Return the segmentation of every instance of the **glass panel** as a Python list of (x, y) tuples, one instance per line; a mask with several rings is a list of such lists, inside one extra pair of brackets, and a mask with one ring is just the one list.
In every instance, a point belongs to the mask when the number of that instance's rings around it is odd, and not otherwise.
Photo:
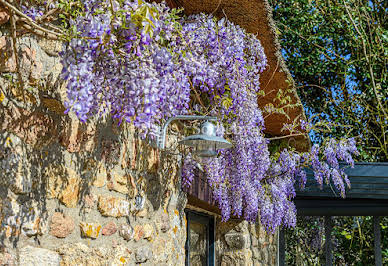
[(194, 221), (190, 221), (190, 248), (189, 246), (190, 252), (189, 251), (190, 257), (190, 266), (206, 266), (207, 264), (207, 229), (206, 225)]

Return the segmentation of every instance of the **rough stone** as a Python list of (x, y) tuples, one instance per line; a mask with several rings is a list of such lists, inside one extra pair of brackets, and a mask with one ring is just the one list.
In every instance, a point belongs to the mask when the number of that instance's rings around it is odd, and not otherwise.
[(148, 161), (148, 171), (152, 173), (155, 173), (157, 171), (159, 164), (159, 151), (156, 149), (151, 149), (148, 154), (147, 163)]
[(266, 237), (267, 237), (267, 233), (264, 228), (263, 226), (260, 226), (258, 234), (258, 238), (260, 241), (261, 242), (265, 241)]
[(143, 263), (151, 259), (152, 257), (152, 251), (148, 246), (144, 246), (139, 248), (135, 250), (135, 257), (136, 263)]
[(269, 256), (268, 251), (267, 249), (263, 249), (262, 251), (261, 249), (261, 256), (264, 262), (269, 262)]
[(62, 256), (61, 266), (86, 265), (91, 266), (100, 265), (98, 266), (112, 265), (109, 259), (110, 250), (104, 247), (100, 247), (92, 248), (83, 243), (69, 243), (61, 246), (56, 250)]
[(16, 86), (11, 86), (9, 87), (10, 91), (10, 96), (17, 101), (20, 102), (24, 103), (26, 105), (34, 105), (37, 103), (37, 99), (38, 97), (34, 92), (34, 88), (31, 88), (31, 90), (26, 90), (20, 87)]
[(129, 190), (128, 185), (128, 175), (121, 173), (117, 171), (111, 171), (109, 175), (110, 177), (110, 179), (107, 185), (107, 186), (109, 190), (113, 190), (123, 194), (128, 194)]
[(63, 51), (62, 50), (62, 43), (59, 41), (55, 40), (51, 40), (44, 38), (40, 38), (38, 42), (39, 45), (48, 55), (53, 56), (58, 56), (59, 52)]
[(258, 247), (254, 247), (250, 249), (252, 249), (252, 254), (254, 261), (262, 261), (260, 249)]
[(182, 229), (182, 225), (180, 217), (180, 214), (178, 210), (176, 209), (174, 209), (171, 221), (171, 227), (173, 232), (175, 236), (177, 236), (184, 230), (180, 230)]
[(90, 251), (90, 248), (86, 245), (82, 243), (67, 243), (57, 248), (56, 251), (60, 254), (62, 258), (61, 265), (81, 265), (88, 256), (87, 256)]
[(275, 240), (274, 235), (269, 235), (268, 237), (268, 241), (271, 246), (274, 242), (274, 238)]
[(167, 240), (162, 238), (156, 238), (152, 245), (153, 257), (155, 264), (161, 265), (160, 264), (165, 265), (162, 263), (167, 263), (172, 253), (168, 252), (165, 251), (168, 250), (173, 250), (172, 238)]
[(82, 222), (80, 223), (81, 235), (84, 237), (95, 239), (98, 238), (99, 234), (101, 230), (101, 225), (96, 223), (90, 223)]
[(119, 235), (124, 238), (124, 239), (128, 241), (132, 239), (133, 239), (134, 235), (134, 231), (132, 227), (133, 226), (131, 226), (127, 224), (122, 224), (120, 227), (119, 231)]
[(145, 224), (143, 227), (143, 231), (144, 233), (143, 238), (149, 240), (147, 241), (151, 241), (153, 238), (154, 231), (154, 227), (150, 224)]
[(135, 213), (136, 217), (142, 218), (147, 217), (149, 213), (148, 208), (143, 208), (142, 210), (138, 211)]
[(108, 236), (115, 234), (117, 230), (117, 226), (116, 226), (115, 222), (112, 221), (110, 222), (103, 227), (102, 232), (103, 235)]
[(253, 236), (252, 239), (252, 245), (253, 247), (257, 247), (259, 244), (257, 237)]
[(15, 225), (5, 225), (4, 227), (3, 225), (3, 230), (1, 230), (5, 232), (5, 237), (9, 239), (9, 238), (14, 237), (16, 238), (19, 237), (20, 233), (20, 231), (19, 227), (13, 226)]
[[(0, 36), (0, 72), (15, 72), (16, 70), (16, 60), (12, 48), (11, 38), (7, 38), (6, 36), (2, 36), (1, 38)], [(5, 12), (1, 13), (0, 12), (0, 17), (3, 13), (3, 17), (6, 18), (6, 16), (4, 16)]]
[(38, 148), (42, 146), (50, 144), (56, 140), (57, 130), (57, 126), (51, 117), (45, 114), (38, 111), (32, 111), (10, 104), (5, 109), (4, 107), (1, 113), (3, 120), (0, 126), (0, 130), (6, 130), (13, 133), (21, 139), (26, 143), (30, 145)]
[(107, 186), (109, 190), (113, 190), (118, 192), (129, 196), (129, 198), (133, 198), (137, 192), (136, 186), (133, 178), (130, 174), (126, 174), (122, 172), (124, 170), (112, 170), (109, 175), (110, 179), (108, 183), (107, 182)]
[(144, 234), (144, 229), (142, 225), (136, 225), (134, 228), (134, 239), (136, 242), (143, 238), (143, 237), (145, 233)]
[(97, 141), (97, 133), (96, 124), (92, 122), (88, 122), (90, 123), (86, 124), (86, 128), (85, 131), (82, 132), (82, 151), (90, 152), (94, 151)]
[(75, 174), (76, 173), (72, 170), (68, 169), (68, 173), (69, 171), (70, 173), (65, 189), (62, 190), (59, 196), (59, 200), (66, 206), (70, 208), (73, 208), (77, 206), (80, 186), (80, 180), (79, 176)]
[(190, 233), (190, 246), (191, 244), (194, 248), (197, 244), (199, 239), (199, 234), (194, 231), (193, 231), (191, 232)]
[(131, 200), (130, 205), (130, 210), (133, 215), (138, 216), (139, 216), (139, 213), (141, 213), (141, 215), (147, 215), (148, 211), (147, 209), (146, 213), (144, 210), (150, 207), (149, 202), (146, 198), (144, 194), (144, 191), (140, 191), (140, 192), (136, 197)]
[[(53, 80), (57, 80), (60, 75), (62, 71), (63, 67), (62, 63), (59, 62), (59, 60), (54, 60), (53, 64), (49, 67), (51, 68), (46, 67), (46, 72), (45, 70), (44, 75), (45, 77), (50, 75), (52, 76)], [(61, 97), (61, 100), (63, 103), (66, 98), (66, 85), (68, 83), (64, 83), (65, 85), (62, 85), (58, 87), (58, 91)], [(47, 62), (46, 59), (45, 61)]]
[(27, 221), (23, 222), (22, 229), (23, 234), (30, 237), (33, 236), (37, 236), (35, 235), (41, 234), (40, 222), (41, 220), (39, 216), (37, 215), (33, 215), (32, 217), (27, 216)]
[(254, 264), (252, 265), (257, 266), (264, 266), (267, 264), (264, 264), (258, 261), (254, 261)]
[(166, 232), (170, 229), (170, 223), (169, 216), (167, 212), (163, 212), (161, 215), (160, 220), (161, 221), (160, 224), (160, 230), (165, 233)]
[(245, 249), (241, 250), (237, 250), (230, 252), (226, 252), (222, 255), (221, 260), (221, 265), (223, 266), (236, 265), (252, 265), (252, 253), (250, 249)]
[(52, 217), (51, 219), (50, 230), (50, 234), (56, 237), (60, 238), (64, 238), (66, 237), (74, 231), (75, 225), (73, 219), (69, 216), (65, 216), (64, 214), (59, 212), (55, 212)]
[(96, 201), (97, 201), (97, 199), (96, 195), (93, 194), (89, 194), (84, 197), (83, 202), (85, 203), (85, 207), (90, 209), (94, 209)]
[(10, 184), (10, 188), (14, 193), (19, 194), (25, 194), (31, 192), (32, 186), (31, 172), (25, 170), (30, 169), (31, 166), (27, 162), (23, 160), (24, 161), (19, 161), (18, 164), (13, 182)]
[(71, 153), (78, 152), (80, 151), (81, 142), (80, 139), (80, 129), (79, 131), (80, 124), (79, 120), (75, 117), (71, 117), (71, 121), (70, 122), (65, 124), (64, 130), (61, 133), (61, 138), (60, 136), (61, 143), (67, 150), (67, 151)]
[(13, 254), (6, 252), (1, 252), (0, 255), (0, 265), (16, 265), (16, 258)]
[(42, 234), (42, 226), (41, 213), (35, 203), (33, 203), (26, 205), (20, 205), (17, 201), (12, 199), (8, 204), (10, 204), (5, 208), (10, 208), (4, 212), (8, 212), (7, 219), (3, 219), (2, 224), (4, 225), (8, 225), (7, 232), (9, 236), (17, 236), (21, 233), (29, 237), (38, 235)]
[(58, 115), (65, 115), (64, 113), (66, 109), (62, 103), (56, 99), (52, 98), (42, 98), (41, 100), (43, 105), (48, 109)]
[(46, 249), (33, 247), (28, 245), (20, 249), (19, 258), (22, 263), (23, 261), (23, 265), (45, 265), (49, 266), (60, 265), (60, 257), (56, 252)]
[(0, 228), (0, 232), (5, 234), (6, 238), (19, 237), (21, 233), (24, 235), (29, 237), (39, 235), (46, 232), (44, 225), (41, 218), (42, 217), (40, 208), (36, 204), (36, 202), (32, 202), (26, 203), (22, 205), (14, 198), (9, 198), (6, 200), (4, 200), (0, 206), (1, 224)]
[(10, 18), (10, 16), (8, 10), (4, 7), (0, 5), (0, 25), (2, 25), (6, 23), (7, 23)]
[(47, 178), (47, 194), (48, 198), (57, 198), (66, 206), (72, 208), (76, 207), (77, 203), (78, 203), (80, 184), (81, 179), (77, 173), (73, 169), (59, 165), (52, 165), (45, 169), (45, 175)]
[(130, 212), (130, 206), (129, 202), (124, 199), (116, 197), (100, 195), (98, 199), (98, 208), (101, 214), (104, 216), (119, 217), (128, 216)]
[(229, 234), (225, 234), (225, 239), (230, 249), (242, 249), (249, 246), (249, 235), (245, 235), (240, 233), (227, 233)]
[(22, 75), (26, 75), (30, 80), (35, 81), (39, 80), (40, 79), (42, 75), (43, 67), (42, 59), (37, 53), (37, 47), (33, 45), (31, 45), (31, 47), (22, 46), (21, 49), (21, 53), (20, 70)]
[(107, 172), (105, 167), (104, 164), (100, 164), (93, 179), (93, 186), (100, 188), (105, 186), (107, 178)]
[(59, 165), (51, 165), (45, 169), (44, 172), (45, 179), (47, 180), (47, 197), (50, 199), (57, 198), (60, 193), (62, 188), (64, 187), (63, 180), (66, 179), (66, 174), (65, 169), (63, 166)]
[(128, 249), (125, 245), (119, 245), (115, 247), (114, 246), (113, 257), (113, 261), (112, 265), (129, 265), (130, 257), (132, 251)]
[(130, 165), (132, 170), (135, 170), (137, 165), (137, 154), (138, 148), (137, 141), (134, 139), (132, 139), (131, 144), (131, 148)]
[(71, 153), (80, 152), (81, 150), (86, 151), (92, 151), (94, 147), (96, 136), (96, 128), (94, 123), (90, 122), (87, 124), (81, 123), (78, 118), (73, 115), (70, 115), (71, 120), (64, 124), (64, 128), (60, 134), (60, 141), (61, 145), (65, 147), (67, 151)]

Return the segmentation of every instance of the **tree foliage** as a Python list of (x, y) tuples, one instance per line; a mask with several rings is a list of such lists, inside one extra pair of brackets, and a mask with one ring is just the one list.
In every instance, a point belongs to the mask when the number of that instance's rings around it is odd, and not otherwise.
[[(277, 24), (285, 58), (298, 87), (298, 92), (309, 117), (316, 121), (323, 117), (338, 125), (334, 130), (320, 135), (316, 134), (311, 135), (314, 142), (321, 142), (325, 136), (351, 136), (356, 138), (360, 154), (359, 160), (370, 161), (388, 161), (388, 91), (387, 87), (388, 45), (388, 25), (386, 17), (388, 2), (377, 0), (370, 1), (354, 0), (330, 1), (289, 0), (291, 1), (272, 1), (274, 8), (274, 17)], [(373, 263), (373, 226), (371, 217), (336, 217), (333, 235), (335, 246), (335, 265), (369, 265)], [(315, 265), (324, 263), (323, 248), (323, 219), (298, 219), (297, 226), (287, 233), (288, 253), (288, 262), (292, 265)], [(388, 263), (388, 241), (387, 237), (388, 217), (383, 217), (381, 221), (383, 252), (383, 262)]]
[[(292, 1), (272, 1), (274, 8), (274, 17), (277, 22), (284, 55), (291, 72), (298, 86), (298, 91), (308, 115), (317, 115), (315, 122), (322, 117), (342, 126), (333, 132), (338, 136), (356, 136), (361, 155), (360, 159), (371, 161), (388, 161), (388, 91), (387, 87), (388, 45), (388, 23), (386, 18), (387, 2), (379, 0), (368, 1), (356, 0), (331, 1), (290, 0)], [(314, 135), (313, 139), (318, 142), (328, 135), (334, 134), (330, 132), (326, 134)]]

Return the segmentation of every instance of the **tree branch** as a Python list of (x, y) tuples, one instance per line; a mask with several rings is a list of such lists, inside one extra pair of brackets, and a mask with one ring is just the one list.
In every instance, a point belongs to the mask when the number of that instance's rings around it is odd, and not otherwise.
[(0, 3), (7, 7), (12, 11), (19, 16), (24, 19), (23, 22), (30, 24), (30, 26), (34, 27), (47, 35), (50, 34), (60, 38), (61, 34), (51, 30), (46, 29), (37, 24), (35, 21), (23, 13), (11, 4), (6, 1), (2, 0), (0, 0)]
[(368, 65), (368, 68), (371, 80), (374, 93), (379, 106), (384, 114), (385, 117), (388, 117), (386, 112), (380, 100), (377, 90), (375, 82), (373, 70), (371, 65), (369, 57), (367, 53), (366, 44), (363, 36), (357, 26), (353, 18), (345, 1), (343, 2), (344, 6), (349, 18), (350, 19), (362, 42), (363, 52)]
[(36, 22), (40, 23), (41, 22), (42, 22), (48, 18), (50, 16), (54, 14), (60, 10), (59, 8), (55, 8), (48, 11), (48, 12), (36, 19)]
[(39, 29), (37, 29), (28, 24), (25, 23), (21, 26), (30, 32), (39, 36), (43, 37), (47, 39), (55, 40), (59, 40), (60, 39), (57, 35), (53, 35)]
[(298, 134), (293, 134), (282, 136), (275, 137), (269, 138), (265, 138), (270, 141), (275, 140), (283, 139), (292, 137), (301, 136), (307, 136), (303, 133), (296, 133)]

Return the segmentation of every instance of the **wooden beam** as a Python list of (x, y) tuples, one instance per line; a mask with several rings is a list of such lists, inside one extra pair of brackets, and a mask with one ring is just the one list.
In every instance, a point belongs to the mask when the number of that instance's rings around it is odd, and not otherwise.
[(344, 199), (332, 198), (303, 197), (302, 197), (298, 197), (294, 200), (297, 210), (298, 216), (388, 216), (388, 200), (378, 199), (356, 199), (348, 198)]

